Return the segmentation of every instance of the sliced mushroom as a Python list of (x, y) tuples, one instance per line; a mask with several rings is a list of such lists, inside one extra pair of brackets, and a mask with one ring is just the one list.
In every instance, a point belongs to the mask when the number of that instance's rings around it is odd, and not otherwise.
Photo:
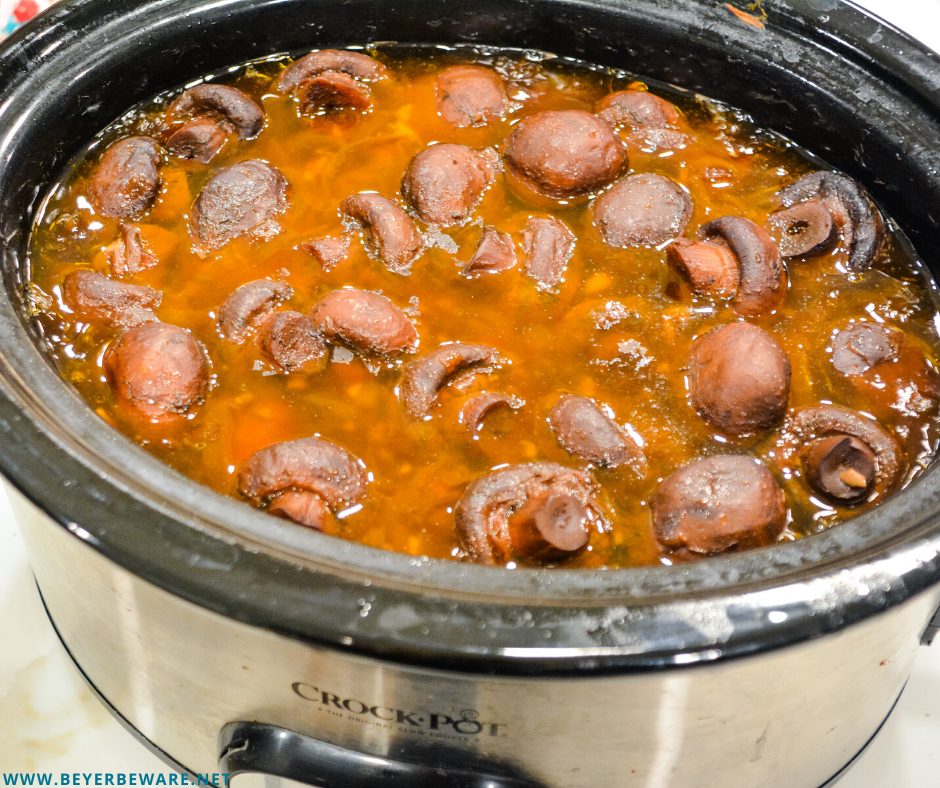
[(693, 292), (698, 295), (709, 295), (719, 297), (731, 297), (738, 291), (740, 281), (739, 262), (731, 248), (721, 238), (710, 241), (695, 241), (678, 237), (667, 249), (667, 259), (683, 278), (688, 281)]
[(346, 198), (341, 205), (341, 213), (350, 221), (363, 229), (367, 251), (370, 255), (379, 259), (394, 273), (409, 274), (412, 265), (423, 250), (424, 244), (420, 233), (414, 221), (398, 204), (378, 194), (363, 192)]
[(290, 490), (312, 493), (322, 498), (333, 512), (357, 503), (365, 494), (367, 478), (362, 462), (340, 446), (321, 438), (310, 437), (275, 444), (256, 451), (241, 470), (239, 476), (239, 491), (258, 506), (273, 495)]
[[(873, 420), (853, 410), (830, 404), (822, 404), (797, 409), (791, 416), (789, 428), (795, 446), (799, 446), (807, 481), (818, 493), (842, 505), (852, 505), (871, 498), (872, 494), (886, 495), (899, 483), (906, 464), (903, 450), (895, 437)], [(873, 454), (875, 470), (873, 479), (868, 479), (866, 465), (868, 453)], [(846, 438), (860, 442), (864, 447), (843, 443)], [(823, 443), (819, 440), (837, 436), (838, 441)]]
[(554, 217), (530, 217), (523, 232), (524, 267), (527, 274), (536, 282), (538, 289), (552, 291), (564, 280), (568, 264), (574, 252), (576, 238), (570, 229), (560, 220)]
[(478, 151), (465, 145), (441, 143), (432, 145), (422, 150), (411, 160), (403, 179), (401, 189), (403, 195), (413, 208), (421, 220), (427, 223), (449, 226), (466, 222), (480, 202), (486, 189), (492, 183), (499, 165), (499, 159), (493, 150)]
[(378, 355), (391, 355), (414, 350), (418, 341), (418, 336), (414, 326), (401, 309), (385, 296), (373, 292), (349, 288), (343, 288), (327, 294), (312, 309), (311, 318), (315, 326), (328, 341), (340, 341), (360, 352)]
[(161, 147), (154, 138), (143, 136), (131, 136), (119, 140), (108, 147), (92, 173), (90, 184), (90, 197), (96, 209), (106, 216), (122, 219), (139, 219), (152, 205), (160, 188)]
[(453, 343), (444, 345), (409, 363), (403, 369), (399, 392), (401, 401), (409, 414), (416, 418), (426, 418), (437, 399), (439, 391), (452, 382), (460, 373), (488, 371), (503, 361), (499, 353), (494, 347), (476, 344)]
[(261, 106), (243, 91), (230, 86), (211, 83), (206, 83), (186, 90), (169, 105), (167, 112), (170, 117), (207, 116), (222, 119), (233, 128), (241, 139), (251, 139), (257, 136), (263, 128), (265, 120), (265, 113)]
[(437, 78), (436, 89), (437, 110), (441, 117), (450, 125), (460, 128), (485, 126), (492, 121), (501, 118), (508, 110), (508, 99), (504, 82), (500, 76), (492, 69), (476, 65), (459, 65), (444, 69)]
[(739, 284), (734, 302), (735, 310), (744, 316), (756, 316), (774, 309), (780, 304), (785, 296), (787, 287), (787, 275), (777, 248), (766, 231), (747, 218), (735, 216), (726, 216), (709, 222), (702, 227), (700, 233), (705, 240), (713, 240), (717, 237), (726, 242), (737, 259), (739, 268)]
[(638, 475), (645, 475), (647, 461), (639, 446), (621, 427), (590, 398), (568, 394), (561, 397), (549, 414), (548, 421), (562, 447), (579, 458), (598, 465), (613, 468), (628, 464)]
[(260, 318), (293, 296), (293, 290), (286, 282), (266, 279), (261, 279), (248, 282), (240, 286), (227, 297), (219, 309), (218, 316), (219, 328), (224, 339), (240, 344), (244, 342), (252, 328)]
[(178, 240), (175, 234), (156, 225), (141, 225), (122, 223), (118, 238), (104, 249), (105, 257), (113, 274), (119, 277), (130, 276), (158, 265), (171, 257), (176, 250)]
[(682, 234), (687, 226), (692, 210), (692, 202), (688, 193), (669, 178), (653, 173), (641, 173), (624, 178), (596, 199), (592, 208), (595, 223), (602, 237), (607, 244), (615, 247), (656, 246)]
[(806, 200), (769, 216), (767, 225), (783, 257), (792, 257), (817, 254), (827, 249), (834, 243), (837, 233), (831, 212), (822, 200)]
[(345, 50), (324, 49), (312, 52), (300, 58), (287, 67), (275, 80), (273, 87), (277, 92), (286, 93), (291, 91), (304, 80), (326, 71), (341, 72), (359, 80), (378, 81), (387, 75), (387, 68), (376, 59), (360, 52)]
[[(827, 209), (835, 225), (841, 232), (844, 245), (848, 252), (848, 268), (853, 271), (862, 271), (870, 266), (879, 250), (884, 236), (884, 221), (869, 195), (858, 183), (844, 174), (827, 171), (818, 171), (803, 176), (777, 193), (777, 198), (784, 207), (790, 209), (798, 204), (813, 201), (820, 203)], [(823, 231), (814, 229), (815, 236), (820, 237)], [(798, 254), (812, 253), (813, 249), (809, 249)], [(785, 213), (783, 219), (778, 221), (787, 222)]]
[(611, 127), (596, 116), (582, 110), (554, 110), (538, 112), (525, 118), (515, 126), (506, 143), (505, 156), (510, 170), (538, 193), (554, 198), (567, 198), (591, 192), (613, 181), (627, 165), (627, 153), (624, 145)]
[(836, 370), (842, 374), (852, 376), (862, 374), (883, 363), (897, 360), (904, 335), (898, 330), (885, 325), (871, 322), (859, 322), (850, 325), (846, 328), (835, 332), (832, 341), (832, 363)]
[(499, 273), (513, 268), (516, 264), (516, 257), (515, 246), (510, 235), (488, 225), (483, 228), (482, 235), (474, 253), (461, 272), (466, 276), (472, 276), (483, 273)]
[(713, 329), (696, 339), (692, 346), (689, 369), (689, 386), (692, 405), (705, 421), (726, 433), (737, 436), (749, 435), (771, 428), (782, 420), (786, 410), (789, 395), (791, 367), (787, 355), (774, 338), (760, 327), (746, 323), (732, 323)]
[(621, 90), (609, 94), (598, 101), (594, 107), (594, 112), (608, 122), (617, 127), (628, 126), (633, 129), (648, 128), (663, 128), (676, 126), (681, 117), (677, 108), (669, 102), (656, 95), (644, 90)]
[(753, 457), (734, 455), (710, 457), (694, 461), (675, 472), (660, 485), (650, 501), (655, 538), (666, 550), (704, 555), (715, 554), (734, 549), (745, 549), (771, 544), (779, 539), (786, 527), (787, 508), (784, 493), (771, 472)]
[(324, 271), (329, 271), (347, 258), (349, 252), (350, 240), (348, 235), (340, 236), (324, 236), (310, 239), (301, 243), (301, 249), (315, 258), (320, 264)]
[(257, 238), (269, 238), (281, 230), (275, 218), (288, 208), (287, 181), (275, 167), (261, 160), (247, 160), (227, 167), (219, 171), (205, 184), (194, 203), (190, 220), (190, 232), (196, 242), (197, 250), (203, 254), (221, 247), (237, 237), (248, 235)]
[(487, 415), (497, 408), (505, 407), (513, 410), (517, 410), (523, 407), (526, 402), (517, 396), (500, 392), (483, 392), (472, 397), (462, 406), (458, 420), (466, 426), (471, 433), (479, 432)]
[(268, 505), (267, 510), (269, 514), (284, 518), (318, 531), (332, 531), (335, 526), (335, 519), (326, 502), (314, 492), (289, 490), (274, 496)]
[(294, 88), (293, 94), (299, 103), (301, 114), (312, 115), (347, 109), (361, 111), (369, 109), (372, 103), (371, 91), (368, 85), (340, 71), (327, 70), (303, 80)]
[(217, 119), (209, 117), (197, 117), (174, 129), (166, 139), (166, 147), (173, 154), (186, 159), (194, 159), (204, 164), (208, 163), (218, 154), (228, 141), (229, 130), (223, 122)]
[(103, 367), (108, 381), (119, 404), (130, 411), (155, 423), (160, 423), (183, 417), (205, 398), (209, 387), (209, 364), (206, 351), (188, 330), (164, 323), (152, 322), (130, 329), (109, 346), (103, 357)]
[(540, 462), (505, 467), (482, 476), (471, 483), (461, 496), (455, 508), (456, 529), (462, 547), (475, 561), (490, 564), (504, 563), (514, 557), (556, 562), (577, 554), (588, 543), (590, 526), (605, 527), (606, 523), (596, 496), (598, 487), (590, 474), (553, 463)]
[(70, 272), (63, 281), (62, 292), (63, 303), (81, 320), (92, 323), (101, 322), (116, 328), (128, 328), (158, 320), (153, 310), (161, 303), (162, 293), (150, 287), (118, 282), (89, 269)]
[(261, 346), (265, 356), (278, 368), (287, 374), (301, 369), (307, 372), (317, 371), (325, 367), (328, 357), (328, 348), (319, 333), (316, 326), (310, 318), (296, 311), (281, 311), (267, 317), (260, 326)]

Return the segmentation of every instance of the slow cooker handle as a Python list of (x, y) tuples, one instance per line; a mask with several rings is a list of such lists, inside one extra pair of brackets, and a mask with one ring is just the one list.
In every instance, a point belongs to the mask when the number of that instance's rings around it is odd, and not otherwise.
[(253, 722), (236, 722), (225, 725), (220, 734), (220, 772), (227, 774), (229, 780), (238, 774), (253, 773), (289, 779), (320, 788), (438, 788), (445, 784), (454, 788), (532, 788), (535, 784), (527, 780), (460, 768), (452, 769), (399, 761), (367, 754), (321, 741), (277, 726)]

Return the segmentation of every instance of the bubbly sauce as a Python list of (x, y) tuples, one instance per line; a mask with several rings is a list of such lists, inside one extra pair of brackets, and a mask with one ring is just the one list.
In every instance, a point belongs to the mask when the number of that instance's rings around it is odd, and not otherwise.
[[(372, 106), (302, 115), (295, 99), (270, 88), (288, 58), (252, 63), (211, 78), (239, 88), (264, 107), (264, 129), (253, 139), (230, 138), (209, 164), (161, 152), (159, 195), (138, 222), (154, 240), (160, 263), (119, 280), (162, 291), (158, 320), (190, 330), (207, 352), (212, 371), (207, 394), (181, 417), (154, 424), (118, 403), (101, 364), (106, 349), (122, 332), (109, 324), (79, 319), (63, 298), (62, 280), (71, 272), (88, 268), (117, 279), (104, 252), (126, 221), (101, 214), (89, 192), (90, 177), (108, 144), (133, 133), (165, 140), (164, 111), (180, 90), (142, 104), (105, 130), (77, 160), (49, 196), (32, 235), (29, 303), (60, 373), (105, 421), (181, 473), (223, 494), (239, 497), (238, 475), (254, 452), (281, 441), (321, 435), (361, 460), (369, 477), (364, 496), (336, 514), (328, 532), (375, 547), (433, 557), (467, 558), (455, 530), (455, 506), (469, 482), (505, 464), (548, 461), (592, 472), (607, 523), (592, 522), (588, 546), (564, 562), (565, 567), (627, 567), (676, 560), (657, 541), (651, 525), (651, 498), (664, 479), (693, 460), (717, 454), (750, 454), (766, 464), (784, 491), (787, 509), (784, 541), (829, 528), (880, 503), (880, 493), (850, 508), (814, 493), (787, 438), (787, 420), (745, 436), (730, 435), (701, 418), (689, 395), (689, 361), (693, 341), (714, 327), (742, 320), (731, 299), (698, 295), (667, 261), (667, 243), (616, 249), (601, 238), (588, 197), (534, 201), (514, 191), (499, 172), (466, 223), (439, 229), (418, 221), (426, 247), (407, 275), (391, 271), (369, 252), (361, 228), (353, 229), (347, 257), (328, 270), (301, 246), (311, 238), (349, 234), (338, 206), (357, 191), (377, 192), (407, 207), (399, 188), (412, 158), (432, 142), (501, 150), (518, 121), (543, 110), (591, 109), (610, 91), (645, 88), (631, 75), (531, 53), (382, 47), (368, 51), (388, 67), (388, 77), (370, 84)], [(922, 268), (891, 221), (872, 267), (849, 272), (844, 238), (822, 253), (786, 260), (789, 286), (779, 307), (746, 320), (768, 331), (786, 352), (792, 368), (787, 410), (831, 402), (869, 415), (900, 442), (905, 484), (930, 462), (939, 440), (933, 372), (938, 348), (935, 305)], [(664, 148), (622, 127), (631, 173), (658, 173), (680, 185), (692, 199), (687, 238), (710, 220), (729, 214), (763, 225), (779, 207), (776, 192), (820, 167), (819, 161), (780, 135), (758, 128), (745, 114), (713, 101), (650, 82), (649, 89), (681, 109), (684, 144)], [(265, 358), (256, 335), (239, 345), (221, 336), (219, 307), (238, 286), (263, 277), (288, 282), (294, 293), (284, 307), (307, 315), (324, 295), (347, 286), (382, 293), (409, 316), (420, 338), (415, 354), (367, 358), (334, 341), (325, 367), (285, 374)], [(289, 205), (267, 238), (239, 237), (214, 250), (198, 254), (188, 227), (194, 200), (213, 173), (246, 159), (264, 159), (287, 180)], [(540, 289), (521, 263), (506, 271), (469, 277), (462, 273), (487, 224), (512, 236), (519, 259), (524, 257), (523, 232), (531, 216), (555, 216), (566, 224), (577, 240), (561, 283)], [(564, 449), (547, 418), (562, 394), (582, 395), (599, 403), (647, 458), (646, 471), (588, 463)], [(401, 366), (444, 343), (457, 341), (495, 346), (507, 363), (443, 387), (426, 419), (408, 414), (400, 399)], [(475, 63), (494, 68), (507, 85), (508, 111), (480, 127), (455, 127), (439, 115), (436, 93), (439, 72), (454, 63)], [(882, 323), (902, 331), (915, 357), (892, 361), (891, 373), (860, 378), (841, 375), (832, 363), (832, 334), (855, 322)], [(507, 392), (525, 403), (520, 408), (495, 408), (473, 432), (459, 418), (468, 397), (483, 391)]]

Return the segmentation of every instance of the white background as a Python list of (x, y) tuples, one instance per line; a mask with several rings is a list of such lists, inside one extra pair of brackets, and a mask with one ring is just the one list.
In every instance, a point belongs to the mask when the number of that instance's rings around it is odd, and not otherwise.
[[(0, 620), (3, 634), (0, 638), (0, 772), (12, 770), (93, 771), (167, 771), (167, 767), (117, 724), (91, 695), (59, 645), (40, 605), (19, 534), (14, 524), (4, 495), (0, 492)], [(868, 751), (840, 783), (840, 788), (917, 788), (940, 785), (940, 638), (933, 648), (920, 649), (910, 682), (896, 710)], [(860, 3), (940, 51), (940, 0), (867, 0)], [(773, 13), (773, 0), (765, 0), (767, 11)], [(781, 775), (781, 785), (786, 786), (786, 775)]]

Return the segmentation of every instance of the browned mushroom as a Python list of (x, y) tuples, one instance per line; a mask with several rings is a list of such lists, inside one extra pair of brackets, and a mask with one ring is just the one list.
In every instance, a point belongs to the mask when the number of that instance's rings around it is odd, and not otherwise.
[(732, 323), (711, 330), (693, 341), (689, 370), (689, 386), (692, 405), (706, 422), (731, 435), (744, 436), (768, 429), (781, 421), (786, 411), (790, 386), (790, 363), (786, 353), (769, 333), (757, 326), (746, 323)]
[(472, 276), (483, 273), (499, 273), (513, 268), (516, 264), (516, 257), (515, 246), (510, 235), (488, 225), (483, 228), (480, 240), (472, 256), (463, 269), (462, 273), (466, 276)]
[(787, 274), (776, 246), (766, 231), (747, 218), (735, 216), (725, 216), (707, 223), (699, 232), (705, 241), (714, 241), (717, 237), (726, 243), (738, 261), (739, 283), (734, 302), (735, 311), (745, 316), (756, 316), (775, 309), (785, 297), (787, 286)]
[(740, 280), (739, 261), (727, 243), (720, 239), (708, 241), (695, 241), (684, 238), (678, 238), (667, 248), (667, 259), (683, 278), (688, 281), (692, 291), (699, 295), (709, 295), (717, 297), (731, 297), (738, 291)]
[[(883, 496), (895, 488), (901, 479), (906, 463), (903, 451), (896, 438), (872, 419), (848, 408), (829, 404), (820, 404), (797, 409), (792, 413), (788, 429), (793, 443), (799, 449), (806, 479), (812, 488), (829, 500), (842, 505), (854, 505), (870, 498), (875, 494)], [(873, 461), (875, 473), (869, 474), (868, 467)], [(839, 440), (826, 440), (834, 437)]]
[(108, 381), (119, 404), (133, 413), (155, 423), (160, 423), (183, 417), (206, 396), (209, 386), (209, 364), (206, 351), (188, 330), (164, 323), (152, 322), (130, 329), (109, 346), (103, 358), (103, 367)]
[(229, 130), (224, 122), (212, 117), (197, 117), (186, 122), (173, 130), (166, 139), (166, 147), (173, 154), (186, 159), (194, 159), (204, 164), (209, 163), (222, 149), (228, 140)]
[(627, 464), (637, 475), (645, 475), (647, 464), (644, 454), (633, 438), (616, 423), (613, 418), (592, 400), (585, 396), (563, 395), (549, 413), (548, 421), (559, 442), (567, 451), (588, 462), (607, 467), (617, 467)]
[(293, 289), (285, 282), (266, 279), (261, 279), (248, 282), (240, 286), (225, 299), (218, 312), (218, 321), (220, 332), (225, 339), (240, 344), (244, 342), (253, 326), (257, 324), (260, 318), (293, 296)]
[(786, 526), (787, 507), (784, 493), (771, 472), (753, 457), (734, 455), (720, 455), (694, 461), (676, 471), (660, 485), (650, 501), (655, 539), (668, 551), (705, 555), (766, 545), (778, 541)]
[(568, 198), (588, 193), (606, 185), (614, 180), (627, 165), (627, 149), (611, 127), (596, 116), (583, 110), (555, 110), (538, 112), (525, 118), (515, 126), (506, 143), (505, 156), (510, 171), (527, 185), (539, 193), (554, 198)]
[(596, 497), (598, 487), (589, 473), (548, 462), (540, 462), (505, 467), (489, 473), (475, 480), (465, 489), (455, 508), (456, 529), (461, 545), (470, 557), (479, 562), (490, 564), (503, 563), (515, 557), (539, 561), (557, 562), (573, 556), (588, 544), (590, 527), (606, 528), (606, 522)]
[(471, 433), (479, 432), (487, 415), (497, 408), (505, 407), (513, 410), (517, 410), (523, 407), (526, 402), (517, 396), (500, 392), (484, 392), (473, 396), (462, 406), (459, 417), (459, 421), (466, 426)]
[(247, 160), (227, 167), (219, 171), (205, 184), (194, 203), (190, 220), (190, 232), (196, 242), (197, 251), (203, 254), (221, 247), (236, 238), (245, 235), (261, 239), (269, 238), (278, 233), (281, 228), (274, 217), (288, 209), (287, 180), (275, 167), (261, 160)]
[(68, 274), (63, 281), (62, 290), (63, 303), (81, 320), (92, 323), (101, 322), (113, 327), (127, 328), (158, 320), (153, 310), (161, 303), (162, 293), (150, 287), (117, 282), (99, 273), (89, 270), (78, 270)]
[(436, 89), (437, 110), (441, 117), (450, 125), (460, 128), (485, 126), (491, 121), (502, 117), (508, 109), (508, 101), (504, 81), (493, 69), (476, 65), (459, 65), (444, 69), (437, 78)]
[[(803, 176), (777, 193), (777, 197), (783, 208), (792, 209), (800, 203), (814, 202), (823, 206), (840, 232), (848, 255), (847, 267), (854, 272), (869, 268), (880, 248), (884, 234), (884, 221), (869, 195), (858, 183), (844, 174), (827, 171), (818, 171)], [(815, 220), (807, 223), (805, 231), (801, 231), (798, 220), (795, 228), (792, 221), (793, 214), (776, 215), (772, 220), (786, 227), (788, 235), (801, 237), (805, 232), (807, 239), (798, 243), (788, 238), (796, 254), (811, 254), (825, 247), (825, 222), (820, 223), (817, 207), (814, 214), (805, 213), (802, 217), (816, 216)], [(820, 239), (816, 245), (810, 245), (814, 239)], [(789, 247), (780, 250), (786, 255)]]
[(783, 257), (792, 257), (817, 254), (829, 248), (836, 239), (836, 227), (831, 213), (823, 201), (814, 199), (797, 203), (791, 207), (774, 213), (768, 219), (767, 226)]
[(318, 301), (311, 313), (312, 322), (328, 341), (340, 341), (360, 352), (378, 355), (390, 355), (414, 350), (419, 339), (414, 326), (401, 309), (386, 297), (377, 293), (351, 288), (343, 288), (329, 293)]
[(302, 80), (292, 91), (300, 106), (301, 114), (313, 115), (346, 109), (364, 111), (371, 107), (371, 90), (368, 85), (343, 72), (328, 70)]
[(328, 356), (328, 349), (312, 320), (306, 316), (296, 311), (282, 311), (271, 315), (264, 319), (260, 326), (261, 347), (265, 355), (277, 368), (286, 373), (302, 370), (312, 372), (322, 369), (326, 364)]
[(243, 91), (230, 86), (211, 83), (206, 83), (186, 90), (170, 104), (166, 113), (171, 117), (208, 117), (221, 119), (233, 129), (241, 139), (251, 139), (257, 136), (263, 128), (265, 120), (265, 113), (261, 106)]
[(550, 291), (555, 289), (564, 279), (568, 264), (573, 254), (575, 246), (575, 236), (562, 221), (554, 217), (541, 217), (535, 216), (528, 219), (523, 235), (524, 267), (527, 274), (536, 282), (538, 289)]
[(318, 531), (327, 532), (335, 530), (335, 519), (329, 507), (323, 499), (315, 493), (304, 491), (287, 490), (274, 496), (268, 505), (267, 510), (269, 514), (284, 518)]
[(132, 275), (156, 266), (170, 258), (174, 253), (178, 245), (178, 240), (175, 234), (157, 225), (142, 225), (122, 223), (118, 237), (115, 241), (105, 247), (104, 251), (105, 257), (113, 274), (120, 277)]
[(320, 264), (324, 271), (329, 271), (347, 258), (349, 252), (350, 240), (348, 235), (340, 236), (323, 236), (310, 239), (301, 243), (300, 248), (315, 258)]
[[(322, 499), (333, 513), (357, 503), (365, 493), (368, 480), (364, 467), (360, 460), (338, 445), (321, 438), (311, 437), (274, 444), (254, 452), (240, 472), (238, 482), (240, 492), (256, 505), (263, 505), (270, 497), (290, 491), (301, 492), (315, 495)], [(275, 512), (293, 518), (295, 514), (304, 514), (316, 509), (316, 504), (306, 499), (289, 501), (275, 506)]]
[(451, 383), (462, 373), (486, 372), (504, 361), (494, 347), (456, 342), (446, 344), (407, 364), (403, 369), (399, 391), (400, 398), (407, 412), (415, 418), (426, 418), (437, 399), (440, 390)]
[(862, 374), (883, 363), (897, 360), (903, 339), (903, 332), (885, 325), (871, 322), (858, 322), (835, 332), (832, 341), (832, 363), (836, 370), (842, 374), (852, 376)]
[(499, 166), (498, 155), (491, 149), (478, 151), (464, 145), (445, 143), (430, 145), (418, 153), (411, 161), (405, 173), (401, 188), (402, 194), (414, 209), (421, 220), (427, 223), (447, 226), (465, 223), (480, 202), (487, 187), (492, 183)]
[(669, 102), (656, 95), (644, 90), (631, 90), (627, 89), (610, 93), (598, 101), (594, 106), (594, 112), (614, 126), (628, 126), (632, 128), (663, 128), (676, 126), (681, 117), (677, 108)]
[(359, 80), (376, 81), (384, 78), (388, 73), (384, 65), (374, 58), (363, 53), (346, 50), (325, 49), (312, 52), (296, 60), (279, 74), (273, 85), (274, 90), (281, 93), (286, 93), (291, 91), (304, 80), (326, 71), (341, 72)]
[(144, 136), (131, 136), (119, 140), (108, 147), (92, 173), (90, 184), (90, 197), (96, 209), (106, 216), (122, 219), (138, 219), (151, 207), (158, 193), (161, 181), (160, 176), (161, 148), (155, 139)]
[(412, 265), (424, 249), (423, 239), (414, 221), (398, 204), (376, 193), (363, 192), (346, 198), (341, 205), (341, 212), (348, 221), (362, 228), (367, 251), (370, 255), (379, 259), (394, 273), (409, 274)]
[(692, 210), (692, 202), (688, 193), (669, 178), (653, 173), (641, 173), (624, 178), (597, 198), (592, 207), (594, 221), (606, 243), (616, 247), (655, 246), (681, 235), (687, 226)]

